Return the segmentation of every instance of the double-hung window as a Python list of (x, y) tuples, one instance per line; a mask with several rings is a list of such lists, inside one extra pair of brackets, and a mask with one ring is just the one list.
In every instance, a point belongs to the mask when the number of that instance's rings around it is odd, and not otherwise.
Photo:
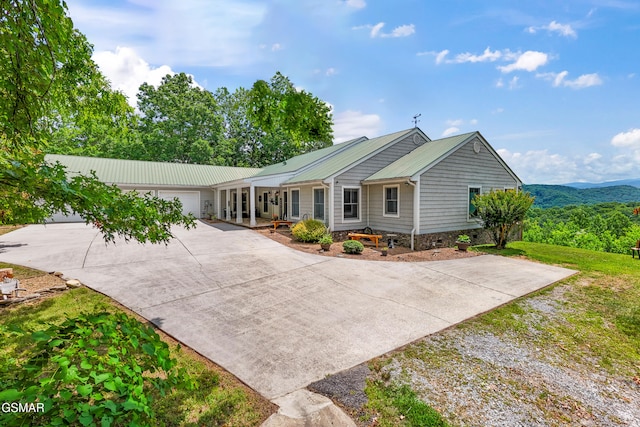
[(360, 188), (343, 188), (343, 218), (346, 220), (359, 220), (359, 202)]
[(324, 220), (325, 211), (324, 194), (324, 188), (313, 188), (314, 210), (314, 219), (320, 220)]
[(391, 186), (383, 186), (384, 196), (384, 211), (383, 215), (386, 216), (399, 217), (399, 185), (395, 185)]
[(295, 218), (299, 218), (300, 216), (300, 191), (301, 190), (297, 189), (295, 190), (291, 190), (291, 216)]

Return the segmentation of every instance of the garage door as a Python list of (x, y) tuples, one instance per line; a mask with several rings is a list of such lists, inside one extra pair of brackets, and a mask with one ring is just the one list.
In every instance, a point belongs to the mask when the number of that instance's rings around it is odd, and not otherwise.
[(62, 213), (58, 212), (44, 222), (51, 223), (59, 223), (80, 222), (84, 222), (84, 218), (83, 220), (78, 214), (72, 213), (66, 215)]
[(200, 218), (200, 192), (196, 191), (167, 191), (159, 190), (158, 193), (158, 197), (162, 199), (168, 200), (172, 200), (173, 198), (177, 198), (181, 201), (183, 208), (182, 212), (185, 214), (192, 213), (196, 218)]

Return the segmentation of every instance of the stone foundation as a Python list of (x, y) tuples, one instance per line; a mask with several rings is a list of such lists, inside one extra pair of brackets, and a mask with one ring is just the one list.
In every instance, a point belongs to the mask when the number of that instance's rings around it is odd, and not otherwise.
[[(414, 246), (414, 250), (424, 250), (448, 247), (454, 247), (458, 236), (464, 234), (468, 235), (471, 239), (471, 245), (494, 244), (490, 231), (483, 229), (468, 229), (466, 230), (460, 230), (434, 233), (415, 235)], [(373, 234), (378, 234), (384, 236), (380, 241), (380, 246), (387, 246), (390, 238), (394, 240), (394, 246), (411, 247), (411, 235), (406, 233), (390, 232), (373, 229)], [(332, 232), (334, 241), (342, 241), (348, 239), (348, 233), (363, 233), (361, 228), (356, 230), (338, 231)], [(512, 231), (510, 241), (517, 240), (521, 240), (521, 231), (520, 227), (515, 227)]]

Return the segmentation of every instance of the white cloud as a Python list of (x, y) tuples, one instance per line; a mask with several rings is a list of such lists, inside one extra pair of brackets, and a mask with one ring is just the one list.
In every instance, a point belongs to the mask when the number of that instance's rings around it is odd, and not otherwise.
[(635, 128), (630, 130), (627, 132), (622, 132), (617, 134), (613, 137), (611, 141), (611, 145), (618, 147), (631, 147), (640, 150), (640, 129)]
[(580, 89), (603, 84), (602, 80), (597, 73), (587, 74), (582, 75), (575, 79), (571, 80), (566, 78), (568, 76), (569, 72), (565, 70), (559, 73), (540, 73), (535, 76), (547, 80), (552, 81), (552, 85), (555, 87), (569, 87), (575, 89)]
[(337, 74), (337, 70), (335, 68), (331, 67), (325, 71), (325, 75), (328, 76), (332, 76)]
[(476, 119), (472, 119), (468, 122), (472, 125), (476, 125), (478, 124), (478, 120)]
[(520, 77), (514, 76), (509, 83), (509, 89), (512, 90), (516, 89), (520, 87), (518, 83)]
[(502, 78), (499, 78), (496, 83), (495, 86), (498, 88), (500, 88), (504, 87), (504, 82)]
[(574, 161), (562, 155), (549, 153), (548, 150), (531, 150), (523, 153), (519, 152), (512, 152), (506, 149), (502, 148), (497, 150), (497, 152), (523, 181), (530, 184), (540, 183), (553, 184), (559, 184), (576, 181), (580, 175), (578, 175), (579, 168)]
[(366, 3), (365, 0), (346, 0), (345, 3), (347, 6), (356, 9), (361, 9), (366, 7)]
[(455, 59), (448, 62), (459, 63), (464, 63), (469, 62), (473, 63), (480, 62), (493, 62), (499, 59), (503, 56), (503, 53), (499, 51), (492, 51), (488, 46), (481, 55), (476, 55), (469, 53), (463, 53), (456, 55)]
[(382, 130), (383, 126), (382, 120), (380, 116), (376, 114), (366, 114), (359, 111), (348, 110), (343, 112), (334, 114), (334, 139), (336, 143), (342, 142), (363, 136), (372, 137), (379, 135)]
[(411, 35), (415, 33), (415, 25), (413, 24), (409, 24), (407, 25), (402, 25), (397, 27), (389, 34), (383, 34), (382, 37), (406, 37)]
[(518, 56), (514, 63), (504, 66), (499, 66), (498, 69), (504, 73), (508, 73), (517, 70), (534, 71), (541, 66), (545, 65), (548, 61), (548, 56), (546, 53), (535, 51), (526, 51)]
[(399, 26), (394, 29), (389, 33), (382, 32), (383, 27), (385, 26), (385, 22), (380, 22), (374, 25), (370, 25), (370, 24), (352, 27), (353, 30), (357, 30), (366, 29), (370, 30), (370, 37), (373, 38), (381, 37), (382, 38), (391, 38), (406, 37), (411, 35), (415, 33), (415, 24), (407, 24)]
[(253, 63), (257, 60), (255, 30), (267, 15), (268, 5), (244, 0), (218, 0), (213, 8), (207, 0), (156, 1), (131, 1), (119, 6), (109, 3), (68, 0), (69, 10), (75, 25), (86, 35), (98, 51), (115, 49), (116, 45), (132, 47), (151, 63), (188, 66), (235, 66)]
[(438, 64), (442, 63), (445, 59), (449, 52), (449, 50), (444, 50), (436, 54), (436, 64)]
[(577, 34), (570, 24), (561, 24), (554, 20), (547, 25), (536, 27), (532, 26), (527, 29), (528, 33), (535, 34), (539, 30), (546, 30), (549, 32), (554, 32), (566, 37), (577, 38)]
[(598, 154), (600, 153), (590, 153), (586, 156), (584, 160), (584, 164), (590, 164), (602, 158), (602, 155)]
[(271, 51), (275, 52), (283, 49), (282, 45), (280, 43), (276, 43), (271, 46)]
[(122, 91), (127, 96), (129, 104), (135, 107), (137, 104), (137, 93), (140, 85), (145, 82), (154, 86), (158, 86), (164, 76), (176, 74), (170, 67), (166, 65), (158, 67), (152, 67), (136, 53), (133, 49), (126, 47), (117, 47), (115, 52), (109, 51), (94, 52), (93, 59), (103, 73), (111, 83), (112, 88)]
[(457, 133), (461, 130), (457, 127), (453, 126), (444, 130), (442, 134), (442, 137), (446, 137)]
[(449, 126), (461, 126), (464, 122), (464, 120), (460, 119), (451, 119), (444, 122)]

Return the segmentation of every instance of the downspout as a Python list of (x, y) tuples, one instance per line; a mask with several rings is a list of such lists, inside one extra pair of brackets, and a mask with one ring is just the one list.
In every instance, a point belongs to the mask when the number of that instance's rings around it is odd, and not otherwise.
[(371, 186), (367, 185), (367, 227), (371, 226), (370, 225), (369, 215), (370, 209), (369, 202), (370, 204), (370, 196), (369, 198), (370, 191), (370, 187)]
[(329, 231), (333, 232), (335, 228), (335, 178), (331, 178), (329, 186)]
[(419, 206), (420, 199), (420, 195), (418, 190), (419, 188), (419, 177), (417, 183), (410, 180), (408, 180), (405, 182), (413, 187), (413, 228), (411, 232), (411, 250), (414, 251), (414, 244), (415, 234), (419, 232), (419, 212), (420, 204)]
[(329, 216), (329, 222), (328, 231), (332, 231), (331, 224), (331, 211), (332, 213), (331, 205), (331, 186), (327, 184), (323, 181), (321, 181), (321, 186), (326, 189), (329, 190)]

